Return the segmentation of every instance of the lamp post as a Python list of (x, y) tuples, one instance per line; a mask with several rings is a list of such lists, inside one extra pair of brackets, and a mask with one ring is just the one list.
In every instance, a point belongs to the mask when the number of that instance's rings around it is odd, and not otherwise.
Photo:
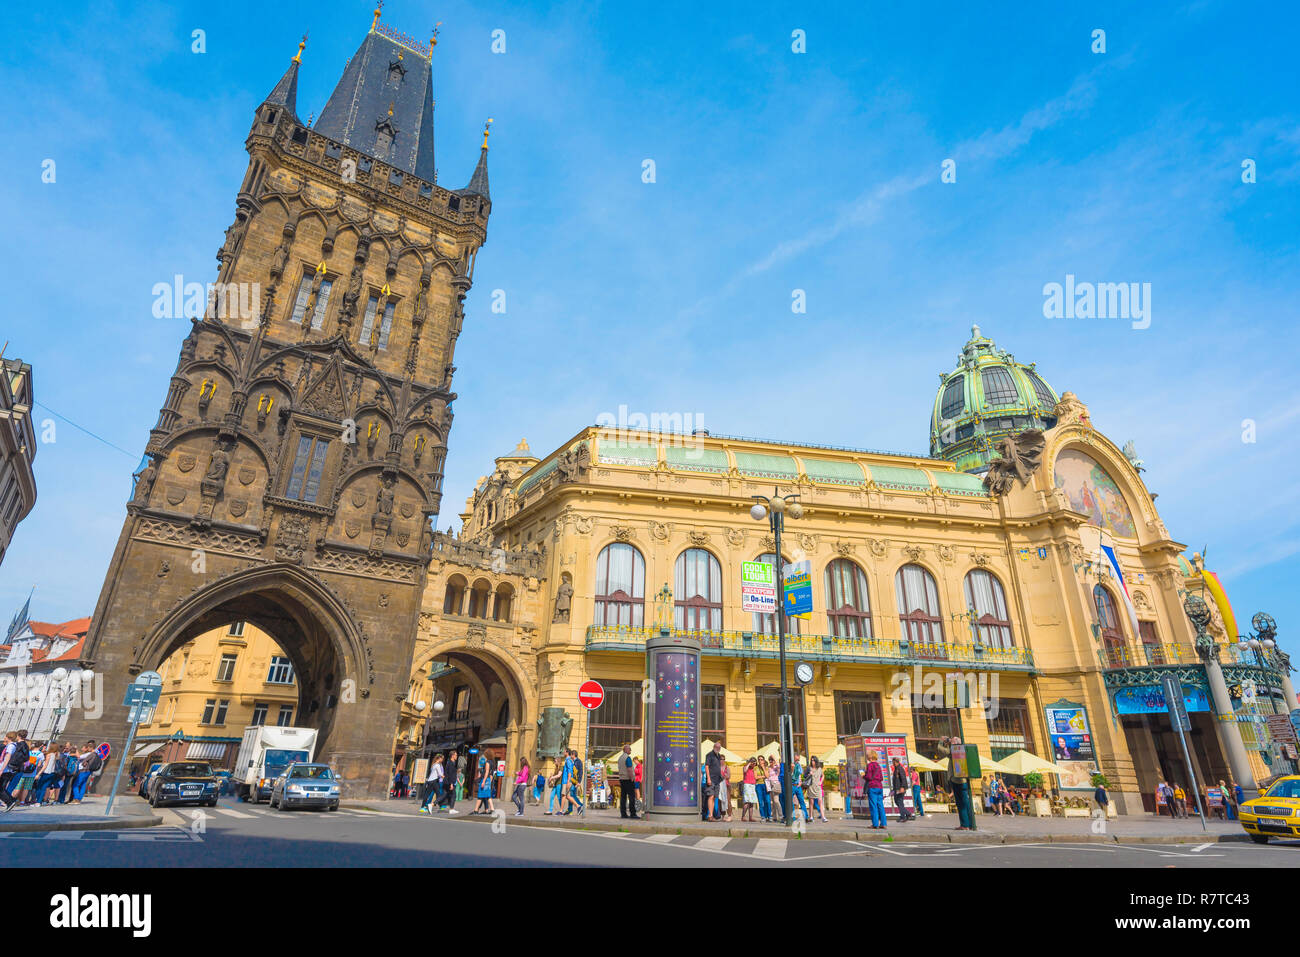
[(785, 768), (782, 794), (785, 825), (790, 825), (793, 819), (792, 807), (793, 731), (789, 702), (786, 656), (786, 639), (784, 621), (784, 580), (781, 541), (784, 517), (787, 513), (796, 520), (803, 516), (803, 508), (796, 495), (780, 496), (778, 488), (771, 497), (754, 495), (756, 504), (751, 508), (751, 517), (758, 522), (768, 517), (775, 541), (776, 589), (777, 609), (775, 613), (778, 635), (780, 678), (780, 722), (782, 758)]

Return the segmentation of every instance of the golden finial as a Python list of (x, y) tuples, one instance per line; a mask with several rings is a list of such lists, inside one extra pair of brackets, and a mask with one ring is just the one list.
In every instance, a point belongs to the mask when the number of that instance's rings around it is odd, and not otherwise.
[(305, 32), (298, 46), (298, 53), (292, 59), (293, 62), (301, 64), (301, 60), (302, 54), (307, 44), (308, 34)]
[(381, 16), (383, 1), (379, 0), (374, 11), (374, 18), (371, 29), (372, 33), (378, 25)]
[(488, 138), (490, 134), (490, 126), (493, 122), (493, 118), (488, 118), (485, 125), (484, 136), (482, 147), (485, 151), (488, 147)]
[(431, 48), (437, 45), (437, 38), (439, 34), (439, 28), (443, 21), (437, 21), (433, 29), (430, 42), (430, 48)]
[(388, 109), (388, 116), (392, 117), (394, 114), (394, 104), (391, 100)]

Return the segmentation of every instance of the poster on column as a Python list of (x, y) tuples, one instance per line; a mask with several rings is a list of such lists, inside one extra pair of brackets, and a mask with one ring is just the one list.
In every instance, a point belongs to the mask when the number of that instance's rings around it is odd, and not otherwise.
[(1086, 708), (1079, 703), (1059, 700), (1045, 708), (1052, 762), (1063, 769), (1060, 784), (1062, 789), (1092, 790), (1091, 776), (1096, 767), (1095, 755)]
[(697, 807), (700, 803), (698, 714), (696, 710), (698, 698), (698, 654), (683, 652), (658, 652), (654, 657), (653, 764), (651, 780), (654, 791), (652, 800), (655, 807)]
[[(856, 818), (866, 819), (870, 817), (863, 773), (867, 763), (867, 752), (876, 752), (875, 763), (880, 766), (882, 774), (883, 793), (886, 816), (901, 817), (901, 809), (894, 803), (891, 791), (891, 780), (893, 760), (897, 757), (910, 781), (906, 735), (901, 734), (876, 733), (864, 735), (848, 735), (842, 740), (846, 751), (845, 773), (848, 783), (848, 803), (851, 815)], [(910, 785), (904, 792), (904, 805), (910, 813), (915, 813)]]

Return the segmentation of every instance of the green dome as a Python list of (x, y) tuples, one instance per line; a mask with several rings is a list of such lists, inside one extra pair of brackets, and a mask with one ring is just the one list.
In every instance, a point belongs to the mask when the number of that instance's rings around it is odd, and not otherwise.
[(954, 371), (942, 375), (932, 414), (930, 450), (932, 456), (953, 462), (958, 469), (978, 474), (987, 470), (990, 460), (996, 456), (996, 442), (1002, 437), (1033, 428), (1047, 430), (1057, 424), (1054, 410), (1058, 400), (1057, 394), (1035, 370), (1035, 365), (1018, 363), (1011, 354), (998, 350), (992, 340), (982, 336), (978, 326), (972, 326), (972, 338), (965, 344)]

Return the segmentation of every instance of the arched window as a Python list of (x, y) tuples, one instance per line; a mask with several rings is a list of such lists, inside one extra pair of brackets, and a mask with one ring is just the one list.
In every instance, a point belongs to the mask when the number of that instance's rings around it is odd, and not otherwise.
[(919, 565), (909, 564), (900, 568), (896, 575), (896, 594), (899, 611), (902, 637), (907, 641), (922, 645), (942, 644), (945, 640), (935, 579), (928, 571)]
[(831, 633), (836, 636), (868, 639), (873, 637), (867, 581), (863, 570), (853, 561), (846, 559), (838, 559), (831, 562), (825, 569), (826, 605)]
[(488, 618), (490, 614), (490, 605), (491, 589), (490, 585), (486, 580), (480, 579), (475, 582), (470, 592), (468, 609), (466, 613), (469, 618)]
[(447, 615), (460, 616), (463, 602), (467, 584), (465, 579), (458, 575), (453, 575), (448, 580), (446, 588), (443, 613)]
[(504, 582), (498, 586), (495, 596), (492, 616), (494, 620), (508, 622), (510, 619), (514, 590), (510, 584)]
[(642, 627), (644, 623), (644, 589), (645, 565), (643, 556), (635, 547), (622, 543), (612, 543), (602, 550), (597, 558), (594, 625)]
[(1109, 667), (1121, 667), (1128, 664), (1123, 633), (1114, 598), (1104, 586), (1099, 584), (1094, 587), (1094, 601), (1102, 639), (1104, 659)]
[[(757, 612), (752, 612), (752, 626), (754, 633), (772, 635), (777, 635), (777, 627), (775, 614), (765, 614)], [(784, 625), (787, 634), (802, 634), (802, 619), (786, 615)], [(764, 553), (758, 557), (757, 561), (771, 565), (775, 568), (776, 558), (775, 553)]]
[(967, 574), (964, 584), (965, 597), (968, 608), (975, 613), (975, 632), (980, 643), (993, 648), (1010, 648), (1014, 646), (1003, 586), (991, 572), (976, 568)]
[(712, 554), (704, 549), (692, 548), (679, 555), (675, 567), (675, 625), (678, 630), (722, 630), (722, 586), (720, 564)]

